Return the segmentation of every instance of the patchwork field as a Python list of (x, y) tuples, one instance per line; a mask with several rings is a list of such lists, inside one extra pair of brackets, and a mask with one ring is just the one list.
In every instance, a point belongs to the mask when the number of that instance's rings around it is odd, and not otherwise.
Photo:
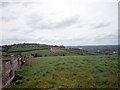
[(23, 54), (29, 54), (27, 55), (34, 53), (40, 53), (42, 55), (50, 55), (51, 54), (50, 50), (33, 50), (35, 51), (23, 52)]
[(87, 56), (58, 56), (44, 57), (40, 57), (34, 58), (33, 62), (31, 65), (25, 66), (20, 70), (16, 72), (16, 76), (13, 81), (10, 87), (8, 88), (93, 88), (91, 87), (98, 88), (114, 88), (118, 87), (118, 64), (118, 59), (117, 55), (109, 55), (111, 56), (105, 55), (89, 55)]

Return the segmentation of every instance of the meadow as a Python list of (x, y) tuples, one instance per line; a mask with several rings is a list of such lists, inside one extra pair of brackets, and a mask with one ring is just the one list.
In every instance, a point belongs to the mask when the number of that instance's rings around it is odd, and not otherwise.
[(60, 56), (42, 57), (38, 57), (33, 59), (33, 63), (29, 65), (22, 67), (22, 69), (16, 72), (16, 76), (11, 84), (8, 88), (117, 88), (118, 86), (118, 56), (116, 55), (95, 55), (77, 56), (71, 54), (71, 56)]

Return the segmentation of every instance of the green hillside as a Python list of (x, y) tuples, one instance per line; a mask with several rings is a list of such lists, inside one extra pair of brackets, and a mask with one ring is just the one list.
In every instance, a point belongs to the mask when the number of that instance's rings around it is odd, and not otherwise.
[(105, 56), (107, 55), (101, 55), (97, 56), (95, 55), (93, 56), (67, 56), (45, 57), (36, 58), (33, 60), (33, 64), (23, 67), (22, 69), (16, 72), (16, 76), (12, 84), (9, 88), (92, 88), (90, 87), (99, 88), (117, 88), (118, 86), (118, 76), (117, 72), (118, 72), (117, 64), (118, 66), (117, 55)]
[[(36, 54), (34, 53), (40, 54), (39, 57), (40, 55), (45, 56), (59, 56), (63, 55), (66, 56), (81, 55), (102, 55), (100, 54), (105, 55), (103, 54), (108, 55), (116, 54), (117, 53), (117, 49), (116, 46), (111, 46), (111, 49), (110, 46), (94, 46), (96, 47), (92, 46), (85, 46), (84, 45), (85, 49), (80, 49), (76, 48), (80, 46), (75, 47), (75, 46), (73, 47), (72, 45), (70, 48), (62, 46), (50, 45), (41, 44), (37, 44), (33, 43), (33, 44), (28, 43), (24, 43), (22, 44), (6, 45), (2, 46), (1, 50), (3, 54), (14, 54), (19, 52), (20, 53), (32, 55), (30, 54)], [(74, 48), (71, 48), (72, 47)], [(54, 50), (51, 50), (52, 49)]]
[[(2, 46), (1, 50), (3, 55), (10, 54), (14, 55), (18, 54), (22, 55), (33, 56), (32, 63), (32, 64), (22, 67), (22, 69), (16, 72), (16, 75), (9, 88), (94, 88), (117, 88), (118, 86), (118, 60), (118, 53), (117, 49), (113, 49), (113, 45), (111, 48), (106, 48), (101, 46), (100, 45), (98, 50), (97, 47), (87, 47), (84, 49), (80, 49), (75, 47), (71, 48), (66, 47), (62, 46), (53, 45), (37, 44), (33, 43), (33, 44), (28, 43), (24, 43), (22, 44), (6, 45)], [(9, 59), (7, 58), (2, 58), (5, 59)]]
[(51, 55), (53, 53), (49, 51), (51, 50), (33, 50), (35, 51), (23, 52), (23, 54), (29, 54), (27, 55), (34, 53), (38, 53), (42, 55)]

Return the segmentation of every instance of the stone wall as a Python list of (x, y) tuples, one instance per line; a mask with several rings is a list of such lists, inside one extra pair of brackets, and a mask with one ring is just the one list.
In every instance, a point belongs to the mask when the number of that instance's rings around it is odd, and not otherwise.
[(19, 57), (20, 58), (15, 59), (13, 58), (10, 60), (2, 60), (2, 87), (5, 88), (10, 85), (10, 83), (13, 79), (15, 76), (15, 72), (21, 68), (24, 64), (25, 60), (24, 62), (24, 59)]

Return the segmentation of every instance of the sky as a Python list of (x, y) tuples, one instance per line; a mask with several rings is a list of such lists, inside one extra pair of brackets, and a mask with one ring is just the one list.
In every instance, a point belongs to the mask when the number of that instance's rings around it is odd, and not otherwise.
[(38, 43), (42, 44), (59, 45), (71, 46), (86, 45), (117, 45), (118, 43), (118, 1), (120, 0), (0, 0), (0, 36), (1, 34), (0, 40), (0, 44), (3, 45), (7, 44), (24, 43)]

